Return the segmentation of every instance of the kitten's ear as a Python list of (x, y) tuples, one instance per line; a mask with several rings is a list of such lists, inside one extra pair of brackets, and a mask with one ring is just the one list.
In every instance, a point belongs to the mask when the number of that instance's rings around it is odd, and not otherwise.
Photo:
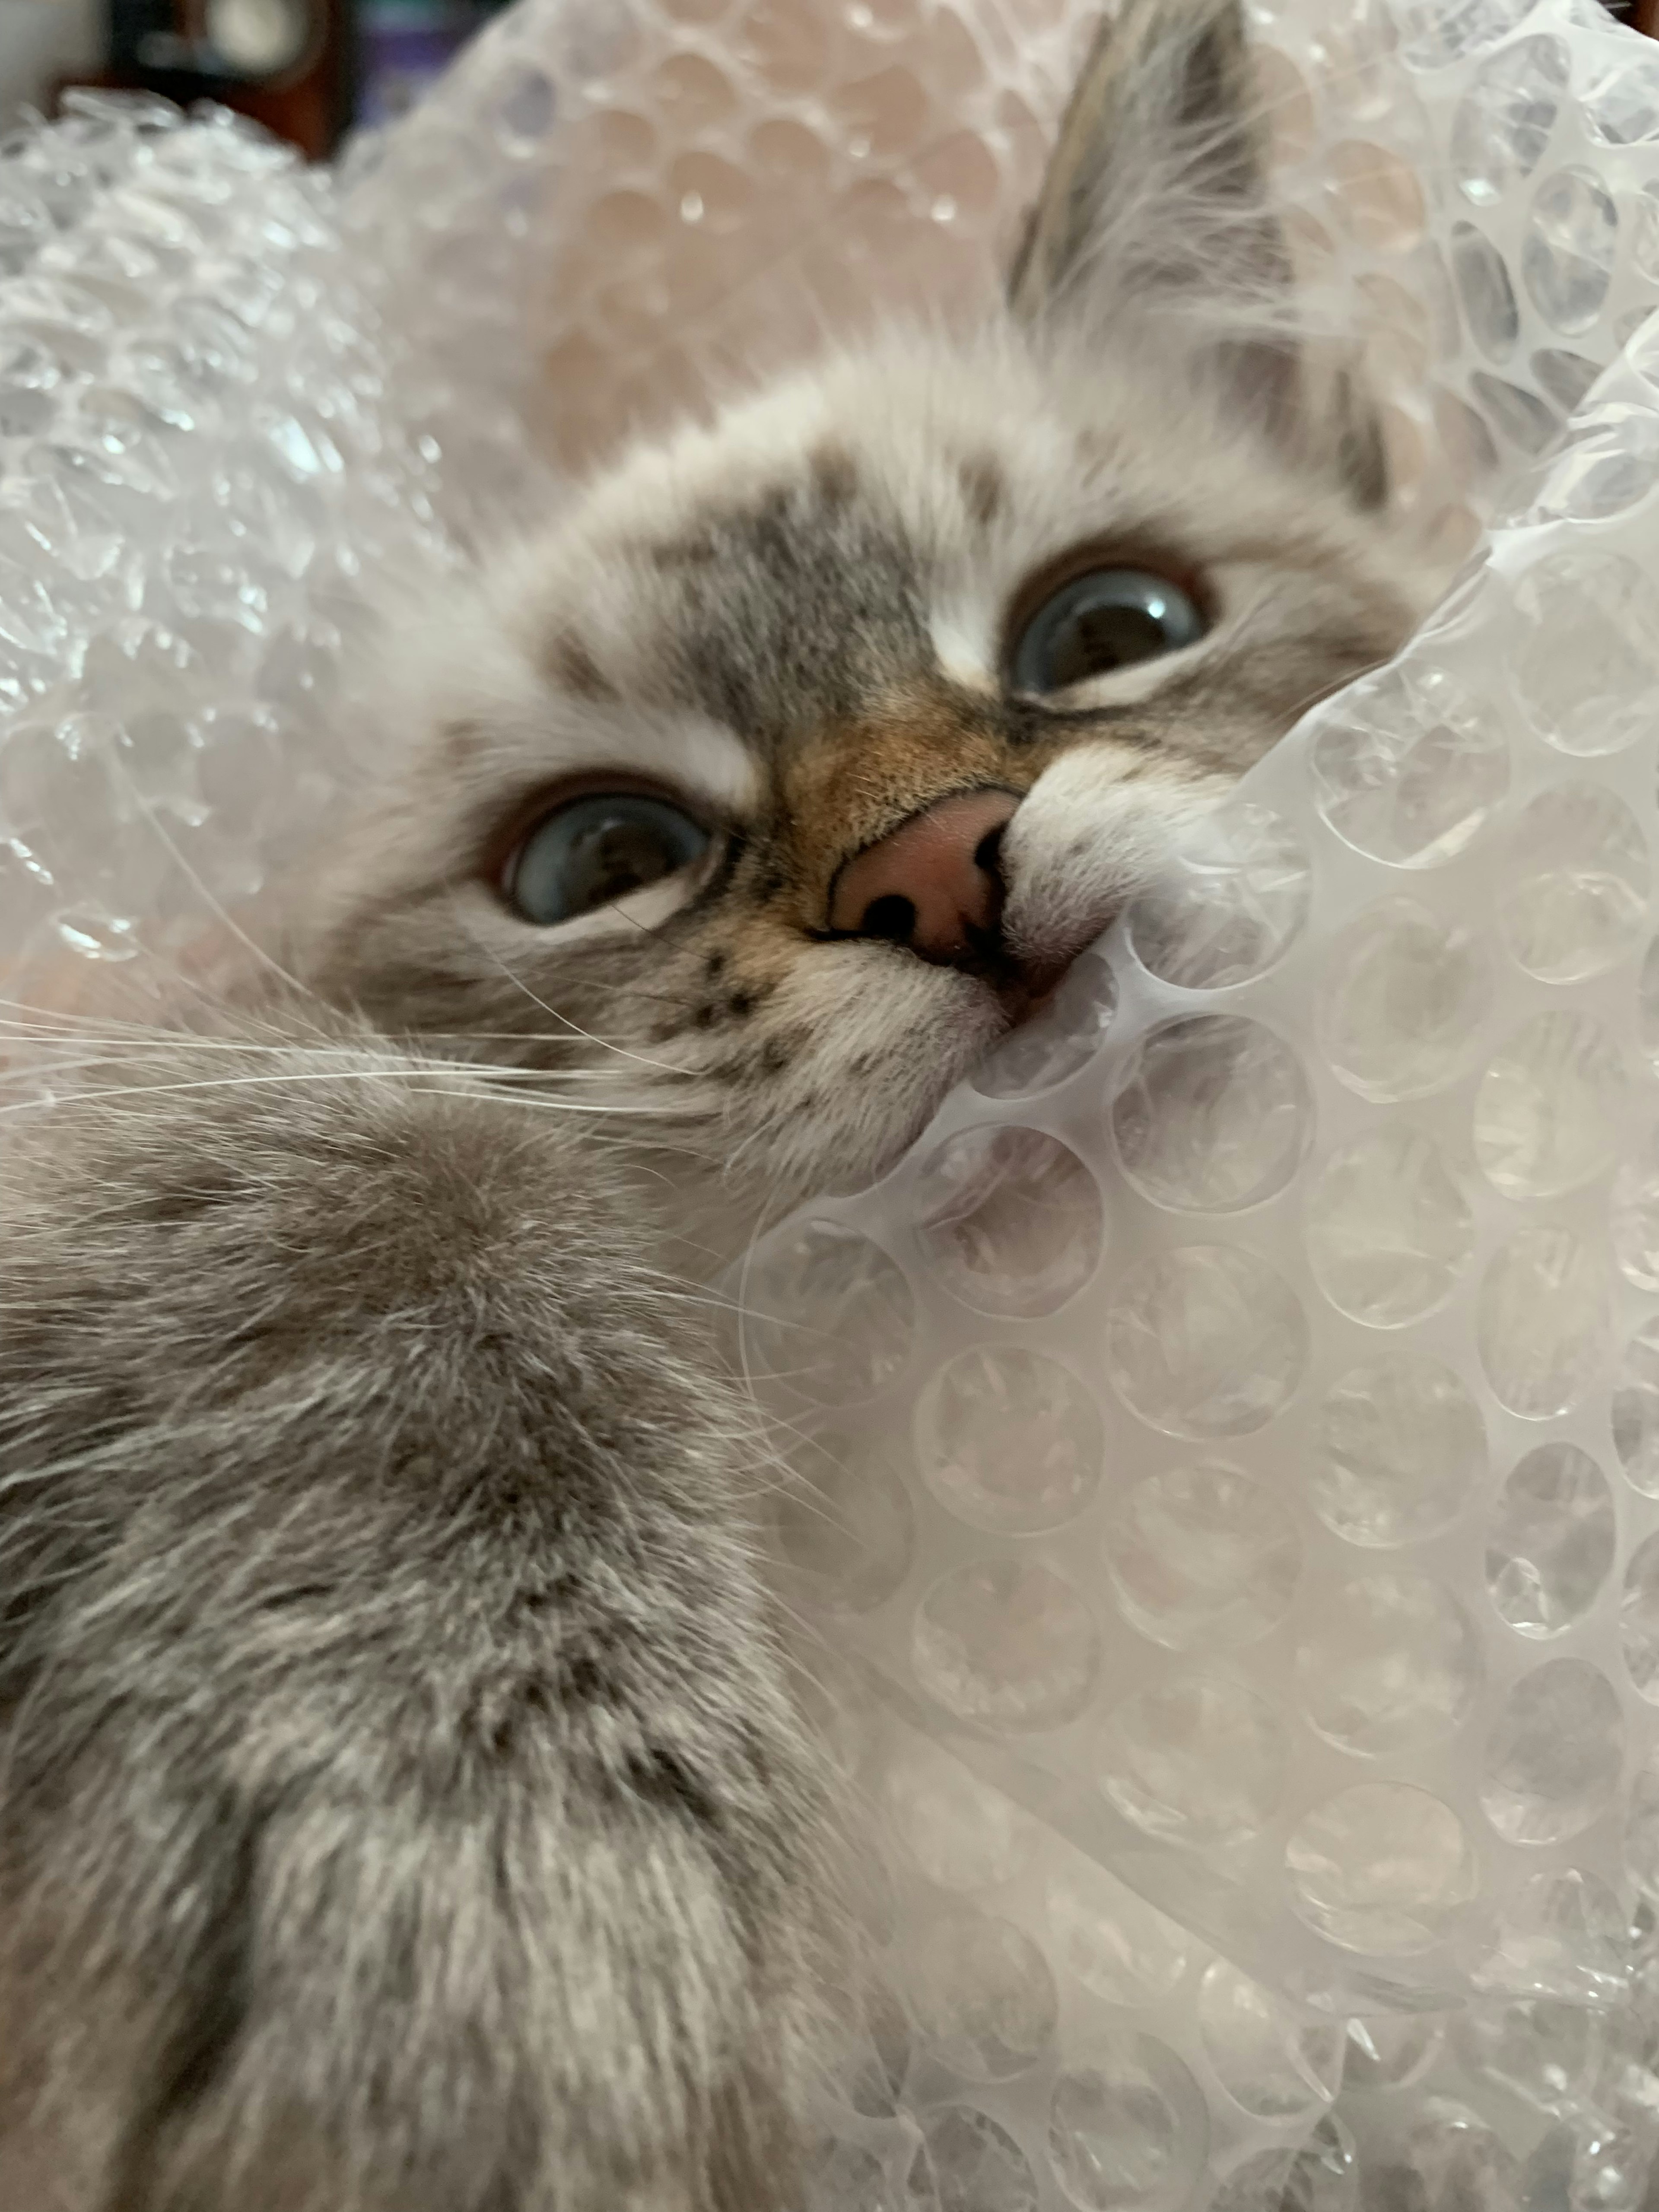
[[(1010, 305), (1018, 317), (1030, 319), (1085, 302), (1098, 286), (1170, 287), (1215, 279), (1218, 258), (1229, 277), (1255, 287), (1283, 273), (1276, 228), (1266, 214), (1240, 0), (1123, 0), (1099, 25), (1085, 60), (1008, 283)], [(1179, 205), (1164, 205), (1171, 185)]]
[(1121, 339), (1146, 325), (1165, 350), (1176, 346), (1224, 375), (1233, 396), (1307, 459), (1337, 469), (1361, 504), (1377, 505), (1384, 494), (1379, 441), (1359, 383), (1348, 374), (1324, 378), (1316, 394), (1308, 374), (1284, 239), (1265, 188), (1264, 118), (1251, 69), (1241, 0), (1124, 0), (1101, 21), (1089, 50), (1007, 284), (1011, 311), (1025, 324), (1098, 325)]

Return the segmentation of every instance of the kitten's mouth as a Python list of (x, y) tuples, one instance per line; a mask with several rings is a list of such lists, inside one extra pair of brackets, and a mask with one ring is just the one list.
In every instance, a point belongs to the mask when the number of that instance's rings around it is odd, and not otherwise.
[[(1038, 958), (1019, 956), (1009, 949), (999, 929), (994, 945), (987, 945), (983, 960), (960, 963), (989, 988), (1003, 1010), (1009, 1031), (1022, 1026), (1045, 1014), (1053, 1006), (1079, 955), (1087, 945), (1081, 944), (1061, 953)], [(1086, 942), (1092, 943), (1099, 932), (1092, 930)]]

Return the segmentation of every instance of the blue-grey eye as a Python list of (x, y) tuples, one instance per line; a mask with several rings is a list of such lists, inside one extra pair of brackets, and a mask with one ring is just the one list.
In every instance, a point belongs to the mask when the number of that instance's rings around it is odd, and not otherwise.
[(1024, 693), (1047, 694), (1193, 644), (1204, 635), (1207, 624), (1190, 594), (1163, 576), (1138, 568), (1112, 568), (1089, 571), (1063, 584), (1030, 618), (1014, 645), (1009, 674), (1013, 690)]
[(709, 843), (709, 832), (671, 801), (641, 793), (594, 793), (568, 800), (545, 816), (521, 842), (509, 865), (503, 884), (507, 899), (525, 920), (549, 927), (593, 911), (690, 866), (702, 856)]

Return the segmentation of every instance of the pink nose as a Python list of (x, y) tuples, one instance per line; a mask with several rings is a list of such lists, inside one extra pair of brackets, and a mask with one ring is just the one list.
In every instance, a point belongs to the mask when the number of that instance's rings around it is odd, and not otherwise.
[(1016, 794), (988, 789), (956, 794), (911, 816), (881, 841), (854, 855), (840, 870), (831, 888), (830, 922), (835, 931), (900, 943), (929, 961), (950, 964), (978, 951), (1000, 919), (1004, 889), (995, 865), (1001, 833), (1020, 803)]

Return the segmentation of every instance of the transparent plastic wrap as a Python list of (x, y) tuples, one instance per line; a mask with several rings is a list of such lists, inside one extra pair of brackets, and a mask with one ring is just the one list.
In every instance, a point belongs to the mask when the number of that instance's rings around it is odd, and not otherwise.
[[(862, 1995), (868, 2031), (830, 2126), (826, 2172), (872, 2158), (892, 2189), (939, 2205), (1260, 2209), (1642, 2206), (1659, 2143), (1659, 1463), (1654, 899), (1659, 344), (1645, 336), (1659, 173), (1659, 54), (1567, 5), (1402, 9), (1367, 128), (1383, 160), (1324, 147), (1321, 174), (1386, 183), (1400, 259), (1465, 332), (1395, 449), (1432, 424), (1462, 500), (1502, 507), (1478, 562), (1398, 660), (1312, 712), (1194, 839), (1179, 870), (1075, 970), (1052, 1015), (1008, 1042), (876, 1190), (809, 1208), (751, 1254), (741, 1282), (749, 1371), (797, 1437), (775, 1528), (791, 1591), (843, 1658), (844, 1754), (883, 1857)], [(1571, 348), (1582, 384), (1630, 336), (1553, 457), (1524, 463)], [(1389, 166), (1410, 128), (1416, 176)]]
[[(753, 1254), (743, 1277), (749, 1368), (795, 1439), (771, 1527), (792, 1597), (823, 1638), (830, 1727), (871, 1828), (851, 2059), (827, 2107), (814, 2206), (946, 2212), (1640, 2207), (1659, 2141), (1659, 968), (1654, 918), (1659, 349), (1638, 329), (1659, 291), (1659, 54), (1579, 0), (1279, 0), (1255, 8), (1279, 185), (1297, 263), (1367, 334), (1400, 499), (1437, 550), (1492, 541), (1449, 605), (1395, 664), (1322, 707), (1255, 772), (1167, 890), (1079, 964), (1051, 1017), (1012, 1040), (879, 1190), (813, 1207)], [(331, 710), (349, 645), (383, 593), (444, 570), (500, 509), (556, 498), (560, 468), (760, 363), (907, 301), (970, 307), (993, 285), (1092, 4), (982, 0), (529, 0), (477, 45), (428, 107), (323, 178), (227, 120), (97, 101), (0, 149), (0, 945), (15, 999), (72, 1004), (82, 976), (167, 977), (232, 929), (263, 932), (268, 890), (318, 833), (350, 723)]]

